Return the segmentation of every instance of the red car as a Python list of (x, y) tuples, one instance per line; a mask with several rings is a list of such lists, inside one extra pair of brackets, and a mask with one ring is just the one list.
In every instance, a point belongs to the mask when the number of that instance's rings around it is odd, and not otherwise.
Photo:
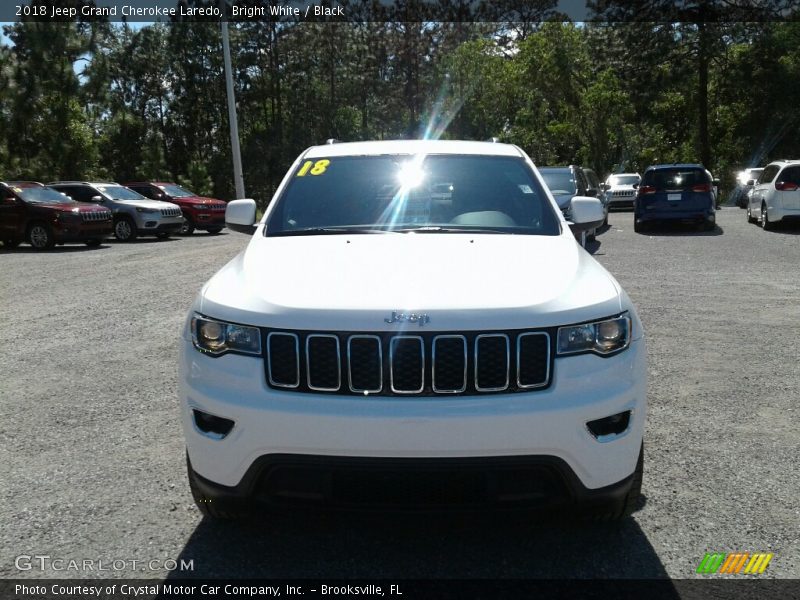
[(25, 240), (36, 250), (50, 249), (56, 244), (62, 244), (66, 242), (81, 242), (91, 246), (97, 246), (112, 233), (113, 220), (111, 211), (103, 207), (87, 203), (77, 202), (55, 190), (36, 182), (19, 181), (15, 182), (0, 182), (0, 238), (6, 248), (15, 247)]
[(189, 235), (196, 229), (207, 231), (212, 234), (218, 233), (225, 227), (225, 212), (227, 204), (220, 200), (199, 196), (188, 190), (174, 183), (166, 182), (128, 182), (121, 184), (148, 198), (170, 202), (180, 206), (185, 222), (180, 234)]

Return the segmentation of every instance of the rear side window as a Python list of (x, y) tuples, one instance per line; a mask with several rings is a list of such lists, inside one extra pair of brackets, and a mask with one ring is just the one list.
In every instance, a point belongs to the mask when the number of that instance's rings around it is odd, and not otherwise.
[(788, 183), (793, 183), (800, 186), (800, 166), (791, 166), (784, 169), (779, 178), (782, 181)]
[(757, 181), (758, 184), (767, 183), (771, 182), (775, 177), (780, 169), (780, 165), (770, 165), (764, 169)]
[(684, 190), (699, 184), (710, 183), (711, 180), (705, 170), (697, 168), (668, 168), (664, 169), (654, 169), (646, 172), (641, 185), (655, 187), (657, 191), (665, 190)]

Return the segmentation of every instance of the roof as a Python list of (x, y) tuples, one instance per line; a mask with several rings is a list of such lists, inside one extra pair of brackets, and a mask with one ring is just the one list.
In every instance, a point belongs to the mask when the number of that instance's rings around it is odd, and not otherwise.
[(675, 163), (673, 164), (660, 164), (648, 166), (646, 170), (656, 169), (677, 168), (693, 168), (706, 170), (702, 164), (696, 163)]
[(148, 180), (143, 181), (131, 181), (120, 183), (124, 186), (135, 185), (153, 185), (157, 186), (168, 185), (178, 185), (174, 182), (154, 181)]
[(4, 182), (6, 185), (16, 187), (23, 188), (40, 187), (44, 187), (43, 183), (32, 181), (7, 181), (9, 182)]
[(429, 154), (478, 155), (507, 156), (522, 157), (521, 151), (514, 145), (489, 142), (443, 140), (390, 140), (385, 141), (373, 141), (326, 144), (309, 148), (305, 154), (305, 158), (315, 158), (345, 156), (355, 156), (397, 154)]
[(63, 185), (67, 184), (74, 185), (85, 185), (98, 186), (121, 185), (114, 182), (105, 181), (107, 182), (97, 181), (99, 182), (85, 181), (55, 181), (47, 184), (48, 186), (55, 185)]

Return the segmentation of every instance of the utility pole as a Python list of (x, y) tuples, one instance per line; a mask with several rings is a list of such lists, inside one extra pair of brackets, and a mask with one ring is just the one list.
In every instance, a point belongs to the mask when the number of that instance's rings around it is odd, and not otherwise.
[(235, 190), (237, 199), (245, 198), (245, 193), (241, 159), (236, 108), (235, 101), (232, 70), (227, 17), (227, 5), (226, 0), (220, 0), (220, 8), (222, 12), (222, 20), (221, 24), (225, 74), (231, 145), (233, 164)]

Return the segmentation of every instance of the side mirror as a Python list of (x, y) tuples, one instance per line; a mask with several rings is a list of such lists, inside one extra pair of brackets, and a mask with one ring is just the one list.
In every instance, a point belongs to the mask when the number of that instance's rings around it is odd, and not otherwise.
[(601, 183), (600, 185), (600, 189), (603, 191), (607, 191), (610, 189), (610, 185), (606, 183)]
[(152, 198), (156, 200), (161, 200), (164, 198), (165, 194), (160, 192), (157, 192), (153, 194)]
[(102, 203), (104, 200), (102, 196), (96, 195), (94, 196), (92, 196), (90, 200), (92, 202), (98, 203)]
[(586, 194), (587, 192), (587, 196), (596, 197), (598, 194), (598, 189), (594, 188), (588, 188)]
[(571, 205), (572, 221), (571, 228), (573, 232), (582, 231), (587, 231), (601, 226), (605, 218), (603, 204), (599, 199), (586, 196), (577, 196), (571, 199)]
[(255, 219), (256, 221), (256, 202), (252, 199), (243, 199), (239, 200), (234, 200), (228, 203), (226, 209), (225, 218), (227, 227), (234, 231), (251, 235), (255, 232), (256, 228)]
[(754, 186), (755, 184), (755, 180), (753, 179), (748, 179), (746, 183), (747, 186)]
[(640, 186), (640, 184), (638, 183), (634, 183), (632, 187), (635, 189), (638, 189)]

